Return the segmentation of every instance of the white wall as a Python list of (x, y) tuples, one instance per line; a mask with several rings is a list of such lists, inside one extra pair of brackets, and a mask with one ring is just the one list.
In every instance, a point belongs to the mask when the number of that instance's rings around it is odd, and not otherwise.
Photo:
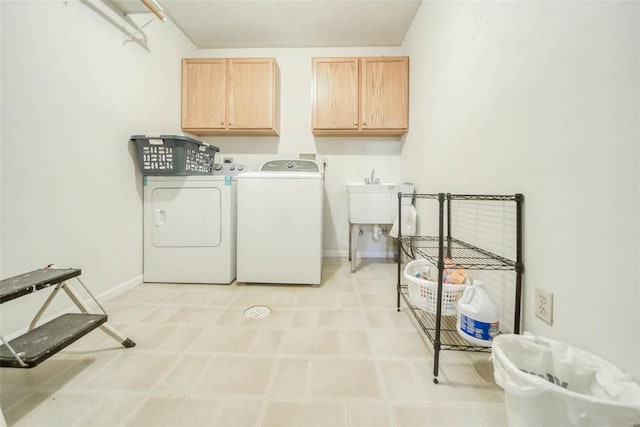
[[(154, 22), (145, 29), (149, 49), (133, 43), (124, 45), (123, 18), (102, 2), (1, 1), (1, 23), (2, 63), (1, 230), (2, 276), (7, 277), (52, 264), (82, 268), (84, 281), (95, 294), (104, 296), (142, 281), (142, 185), (128, 136), (138, 133), (167, 133), (180, 131), (180, 57), (193, 55), (196, 49), (172, 23)], [(23, 327), (45, 295), (36, 295), (2, 305), (2, 332), (9, 334)], [(138, 15), (135, 20), (145, 22), (150, 17)], [(52, 307), (52, 314), (63, 305)]]
[[(276, 158), (298, 158), (299, 153), (315, 153), (319, 161), (322, 157), (328, 160), (325, 183), (324, 256), (348, 256), (348, 227), (345, 182), (362, 182), (375, 168), (376, 176), (387, 182), (396, 182), (400, 177), (400, 156), (403, 138), (343, 138), (314, 137), (311, 131), (312, 80), (311, 65), (312, 57), (400, 55), (400, 48), (379, 48), (266, 49), (202, 50), (198, 52), (198, 57), (275, 57), (281, 71), (281, 131), (279, 137), (197, 137), (220, 148), (220, 158), (232, 157), (235, 162), (244, 163), (256, 170), (264, 161)], [(384, 238), (375, 243), (368, 231), (359, 240), (360, 255), (375, 257), (393, 256), (391, 247)]]
[[(639, 230), (640, 52), (640, 3), (606, 2), (423, 2), (403, 45), (411, 59), (411, 127), (402, 152), (403, 179), (414, 181), (422, 192), (493, 193), (525, 193), (525, 257), (524, 330), (574, 344), (607, 359), (640, 378), (640, 313)], [(554, 293), (554, 325), (548, 326), (533, 315), (533, 290), (535, 286)]]
[[(2, 152), (1, 148), (2, 144), (2, 121), (0, 116), (0, 239), (2, 234), (2, 199), (1, 195), (2, 191)], [(2, 245), (0, 240), (0, 278), (3, 278), (4, 276), (2, 272)], [(2, 69), (3, 71), (2, 62), (2, 56), (0, 53), (0, 82), (2, 81)], [(0, 111), (2, 111), (2, 87), (1, 82), (0, 85)], [(0, 7), (0, 30), (1, 32), (2, 14), (2, 7)], [(1, 316), (0, 321), (1, 323)]]

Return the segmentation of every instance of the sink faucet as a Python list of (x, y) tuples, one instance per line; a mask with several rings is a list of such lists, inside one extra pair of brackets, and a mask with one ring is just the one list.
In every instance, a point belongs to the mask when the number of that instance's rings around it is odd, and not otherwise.
[(365, 184), (375, 184), (379, 183), (379, 178), (374, 178), (375, 174), (375, 169), (372, 169), (371, 174), (371, 178), (365, 178)]

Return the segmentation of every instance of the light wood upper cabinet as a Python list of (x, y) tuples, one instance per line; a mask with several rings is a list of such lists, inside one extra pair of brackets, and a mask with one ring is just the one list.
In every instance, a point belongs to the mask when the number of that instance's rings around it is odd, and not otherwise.
[(313, 92), (314, 96), (313, 113), (313, 129), (358, 129), (359, 115), (358, 104), (359, 82), (359, 67), (357, 58), (313, 58), (313, 67), (314, 83)]
[(226, 122), (226, 90), (227, 68), (225, 59), (184, 59), (182, 66), (182, 129), (224, 129)]
[(228, 85), (229, 103), (229, 129), (269, 129), (274, 127), (275, 114), (278, 108), (276, 90), (280, 89), (276, 86), (276, 68), (274, 59), (228, 59), (229, 81)]
[(280, 116), (280, 71), (274, 58), (245, 58), (241, 59), (183, 59), (182, 73), (182, 129), (197, 135), (278, 135)]
[(315, 136), (395, 136), (404, 134), (408, 129), (408, 90), (409, 80), (408, 57), (368, 57), (364, 58), (314, 58), (312, 62), (313, 74), (313, 92), (312, 129)]
[(408, 80), (409, 74), (407, 57), (393, 58), (384, 57), (380, 58), (361, 58), (361, 113), (362, 127), (366, 129), (395, 129), (408, 130)]

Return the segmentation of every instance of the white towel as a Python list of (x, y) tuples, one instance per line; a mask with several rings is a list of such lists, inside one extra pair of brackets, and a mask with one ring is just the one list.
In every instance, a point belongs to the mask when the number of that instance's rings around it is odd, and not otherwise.
[[(409, 236), (416, 235), (416, 228), (417, 212), (415, 206), (411, 205), (402, 205), (402, 235)], [(398, 217), (396, 216), (395, 220), (389, 233), (392, 237), (397, 238), (398, 236)]]

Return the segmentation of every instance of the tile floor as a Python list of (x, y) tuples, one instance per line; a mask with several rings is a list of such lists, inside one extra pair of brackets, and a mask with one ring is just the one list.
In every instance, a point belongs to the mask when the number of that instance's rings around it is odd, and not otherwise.
[[(326, 259), (321, 286), (144, 284), (105, 304), (111, 324), (138, 344), (126, 350), (101, 331), (95, 331), (32, 370), (0, 368), (0, 404), (9, 426), (324, 426), (494, 426), (507, 425), (503, 391), (494, 384), (492, 366), (487, 354), (442, 351), (438, 386), (432, 383), (433, 352), (406, 309), (399, 313), (395, 309), (395, 263), (382, 260), (359, 260), (358, 272), (351, 274), (347, 259)], [(243, 310), (253, 305), (268, 305), (274, 311), (264, 320), (245, 319)]]

